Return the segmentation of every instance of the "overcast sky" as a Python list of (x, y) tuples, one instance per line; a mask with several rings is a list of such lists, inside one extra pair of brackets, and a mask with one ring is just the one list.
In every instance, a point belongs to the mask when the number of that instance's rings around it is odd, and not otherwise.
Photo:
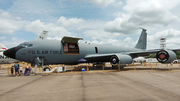
[(147, 29), (148, 36), (147, 48), (150, 49), (160, 48), (160, 43), (159, 39), (164, 36), (166, 39), (167, 48), (180, 48), (180, 0), (0, 0), (0, 42), (9, 48), (13, 47), (23, 42), (33, 40), (44, 30), (49, 31), (48, 35), (48, 39), (52, 39), (61, 40), (62, 36), (67, 36), (83, 38), (82, 42), (86, 41), (91, 43), (102, 44), (107, 44), (111, 45), (118, 46), (134, 47), (140, 35), (141, 31), (140, 27)]

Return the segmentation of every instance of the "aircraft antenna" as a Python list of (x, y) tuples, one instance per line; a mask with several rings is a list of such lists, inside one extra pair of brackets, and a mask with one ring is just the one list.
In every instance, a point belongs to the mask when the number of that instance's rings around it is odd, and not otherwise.
[(139, 28), (144, 30), (147, 31), (145, 28), (139, 27)]

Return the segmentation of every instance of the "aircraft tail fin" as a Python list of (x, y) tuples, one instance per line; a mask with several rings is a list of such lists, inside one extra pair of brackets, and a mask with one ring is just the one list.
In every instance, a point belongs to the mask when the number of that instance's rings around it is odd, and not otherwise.
[(7, 50), (7, 48), (4, 44), (0, 43), (0, 52), (2, 52), (6, 50)]
[(43, 32), (34, 40), (43, 40), (47, 38), (48, 32), (48, 31), (43, 30)]
[(135, 47), (135, 48), (142, 49), (146, 49), (147, 41), (147, 36), (146, 29), (143, 29), (142, 27), (142, 31), (138, 41)]

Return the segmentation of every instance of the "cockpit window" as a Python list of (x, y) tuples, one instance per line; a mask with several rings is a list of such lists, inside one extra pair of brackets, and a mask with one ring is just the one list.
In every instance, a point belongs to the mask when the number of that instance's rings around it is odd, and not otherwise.
[(17, 45), (20, 46), (24, 47), (24, 48), (33, 46), (33, 44), (25, 42), (24, 43)]

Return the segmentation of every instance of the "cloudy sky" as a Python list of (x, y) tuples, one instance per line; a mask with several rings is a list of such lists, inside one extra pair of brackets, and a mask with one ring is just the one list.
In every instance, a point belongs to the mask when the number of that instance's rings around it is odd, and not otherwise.
[(167, 40), (166, 43), (168, 48), (180, 48), (180, 8), (180, 0), (0, 0), (0, 42), (7, 46), (9, 48), (13, 47), (23, 42), (33, 40), (44, 30), (49, 31), (48, 35), (48, 39), (56, 40), (60, 40), (64, 36), (79, 37), (84, 39), (80, 42), (87, 42), (99, 44), (107, 44), (111, 45), (118, 46), (134, 47), (141, 32), (140, 27), (147, 29), (148, 39), (147, 48), (150, 49), (160, 48), (160, 44), (159, 39), (164, 36)]

